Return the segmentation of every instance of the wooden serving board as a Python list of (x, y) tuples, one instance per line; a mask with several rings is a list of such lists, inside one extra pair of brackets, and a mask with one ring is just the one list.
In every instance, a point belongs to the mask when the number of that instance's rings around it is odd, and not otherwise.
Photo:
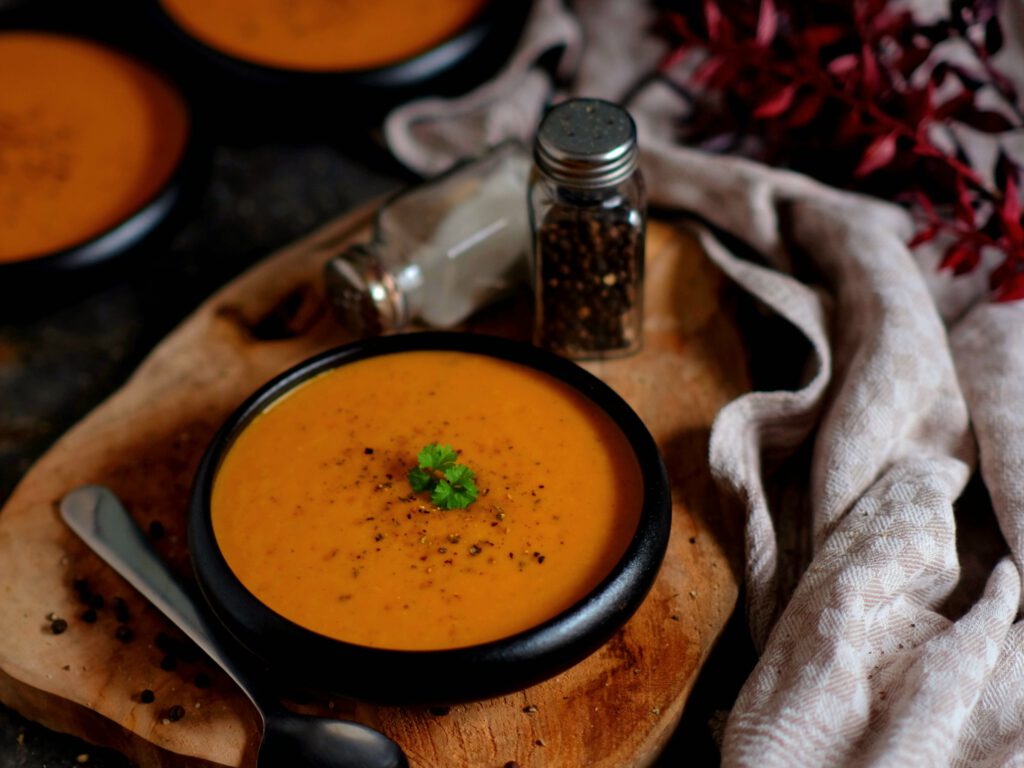
[[(259, 721), (245, 698), (206, 660), (175, 648), (167, 661), (167, 638), (181, 638), (168, 622), (78, 541), (61, 523), (55, 506), (64, 493), (84, 483), (104, 483), (115, 489), (143, 528), (152, 528), (156, 547), (182, 579), (191, 580), (186, 547), (185, 510), (193, 472), (216, 427), (251, 390), (288, 366), (351, 337), (325, 310), (319, 275), (327, 249), (367, 235), (370, 207), (347, 216), (269, 258), (218, 292), (153, 351), (126, 385), (57, 442), (25, 477), (0, 514), (0, 700), (29, 718), (120, 751), (141, 766), (254, 766)], [(586, 365), (634, 405), (663, 450), (673, 487), (673, 530), (666, 560), (651, 594), (632, 620), (596, 653), (561, 676), (509, 696), (445, 709), (382, 707), (310, 694), (292, 694), (300, 711), (332, 713), (373, 725), (401, 743), (413, 766), (589, 766), (650, 765), (675, 728), (695, 676), (736, 603), (741, 529), (737, 510), (723, 508), (712, 483), (706, 460), (709, 426), (718, 409), (748, 387), (737, 329), (719, 305), (724, 282), (690, 237), (666, 225), (652, 224), (648, 237), (646, 350), (630, 359)], [(523, 337), (528, 324), (529, 300), (523, 295), (474, 319), (472, 330)], [(92, 623), (82, 618), (81, 580), (104, 601)], [(51, 613), (68, 621), (67, 630), (54, 635)], [(139, 700), (144, 688), (156, 693), (152, 704)]]

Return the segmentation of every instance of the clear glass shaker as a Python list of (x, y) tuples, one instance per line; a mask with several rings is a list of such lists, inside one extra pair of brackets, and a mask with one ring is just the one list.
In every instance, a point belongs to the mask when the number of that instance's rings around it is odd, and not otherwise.
[(635, 352), (642, 346), (644, 256), (646, 209), (644, 186), (639, 169), (636, 127), (628, 112), (614, 103), (595, 99), (573, 99), (553, 107), (543, 119), (537, 133), (529, 192), (530, 216), (533, 235), (533, 284), (535, 296), (534, 343), (575, 359), (619, 357)]
[(328, 298), (347, 328), (363, 336), (401, 329), (416, 320), (435, 328), (448, 328), (467, 318), (471, 313), (528, 280), (530, 233), (525, 197), (531, 158), (518, 142), (504, 142), (485, 155), (402, 192), (384, 204), (377, 213), (372, 241), (353, 245), (324, 266)]

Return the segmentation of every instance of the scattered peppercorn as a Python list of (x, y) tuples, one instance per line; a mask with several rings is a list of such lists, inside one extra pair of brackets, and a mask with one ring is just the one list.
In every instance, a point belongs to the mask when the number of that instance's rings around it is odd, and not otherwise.
[(80, 615), (81, 620), (87, 623), (95, 623), (97, 619), (97, 614), (96, 610), (92, 608), (89, 608)]
[(112, 601), (112, 607), (114, 608), (116, 620), (120, 623), (125, 623), (131, 620), (131, 615), (127, 608), (125, 601), (120, 597), (115, 597)]
[(208, 688), (212, 686), (212, 679), (206, 672), (198, 672), (195, 678), (194, 683), (197, 688), (204, 689)]
[(147, 704), (155, 701), (155, 693), (150, 689), (145, 689), (140, 692), (139, 697), (140, 702)]
[(172, 655), (168, 654), (163, 657), (160, 666), (162, 670), (169, 671), (173, 671), (177, 666), (177, 658)]
[(93, 597), (93, 594), (87, 585), (86, 587), (77, 591), (77, 597), (80, 603), (87, 605), (91, 605)]
[(125, 643), (131, 642), (134, 638), (134, 634), (131, 628), (124, 625), (120, 625), (115, 632), (115, 637), (122, 642)]
[(68, 624), (66, 620), (62, 618), (56, 618), (52, 620), (50, 627), (51, 631), (54, 635), (59, 635), (65, 632), (68, 628)]
[(439, 717), (443, 716), (447, 716), (450, 712), (450, 707), (431, 707), (427, 710), (431, 715)]
[(364, 447), (364, 454), (366, 455), (370, 455), (374, 454), (374, 449), (370, 447), (366, 447), (365, 449)]
[(176, 722), (185, 717), (185, 709), (180, 705), (174, 705), (166, 712), (166, 718), (172, 722)]
[(148, 529), (149, 535), (152, 540), (156, 541), (161, 539), (165, 536), (166, 532), (165, 526), (159, 520), (154, 520), (149, 524)]
[(105, 601), (102, 595), (92, 594), (88, 604), (93, 608), (99, 610), (104, 607)]

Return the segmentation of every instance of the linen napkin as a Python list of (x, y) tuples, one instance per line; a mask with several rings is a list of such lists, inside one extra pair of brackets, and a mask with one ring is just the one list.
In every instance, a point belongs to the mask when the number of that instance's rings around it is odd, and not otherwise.
[[(760, 658), (728, 718), (722, 749), (725, 765), (788, 766), (800, 765), (989, 766), (1024, 765), (1024, 623), (1020, 622), (1024, 560), (1024, 304), (990, 304), (983, 298), (982, 276), (954, 280), (933, 270), (935, 254), (911, 254), (906, 245), (913, 229), (906, 211), (885, 202), (828, 188), (805, 177), (733, 157), (713, 156), (678, 145), (671, 129), (685, 104), (659, 80), (644, 80), (664, 50), (648, 31), (653, 12), (642, 4), (603, 0), (580, 0), (571, 14), (556, 0), (538, 0), (516, 55), (493, 81), (457, 100), (428, 99), (400, 107), (386, 121), (385, 134), (393, 154), (415, 170), (430, 174), (509, 135), (528, 141), (546, 103), (575, 71), (566, 93), (625, 101), (639, 125), (643, 170), (652, 204), (690, 211), (711, 224), (698, 234), (708, 254), (727, 275), (798, 329), (812, 348), (812, 367), (798, 390), (749, 393), (723, 408), (710, 438), (710, 464), (723, 492), (738, 497), (745, 507), (746, 611)], [(962, 574), (953, 507), (979, 462), (1006, 554), (985, 568), (983, 592), (962, 610), (954, 599)], [(810, 443), (812, 459), (808, 487), (808, 551), (796, 553), (800, 579), (791, 585), (781, 540), (783, 512), (769, 505), (765, 461)], [(763, 264), (733, 253), (714, 232), (721, 229), (760, 253)], [(554, 73), (535, 66), (550, 51), (563, 52)], [(982, 503), (960, 514), (982, 515)], [(963, 561), (980, 568), (968, 551)]]

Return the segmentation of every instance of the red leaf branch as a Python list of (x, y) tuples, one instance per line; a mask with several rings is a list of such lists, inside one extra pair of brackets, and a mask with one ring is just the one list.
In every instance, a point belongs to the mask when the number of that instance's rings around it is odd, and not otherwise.
[[(986, 248), (999, 251), (1004, 259), (989, 277), (996, 301), (1024, 298), (1024, 229), (1020, 196), (1020, 168), (1004, 153), (1000, 153), (993, 185), (971, 163), (959, 142), (958, 125), (993, 134), (1024, 127), (1024, 116), (1013, 83), (993, 66), (991, 57), (1004, 43), (993, 0), (952, 0), (951, 18), (925, 25), (883, 0), (820, 0), (811, 4), (790, 0), (703, 0), (700, 5), (679, 0), (668, 14), (667, 34), (675, 46), (664, 62), (666, 70), (690, 54), (704, 57), (687, 85), (697, 86), (701, 104), (683, 130), (687, 141), (710, 148), (734, 146), (742, 135), (756, 140), (761, 160), (802, 170), (828, 182), (907, 202), (921, 226), (910, 243), (914, 247), (942, 235), (950, 239), (940, 266), (958, 275), (976, 269)], [(975, 58), (972, 64), (935, 62), (931, 56), (936, 44), (957, 38)], [(1000, 110), (978, 106), (978, 93), (986, 89), (1001, 99)]]

